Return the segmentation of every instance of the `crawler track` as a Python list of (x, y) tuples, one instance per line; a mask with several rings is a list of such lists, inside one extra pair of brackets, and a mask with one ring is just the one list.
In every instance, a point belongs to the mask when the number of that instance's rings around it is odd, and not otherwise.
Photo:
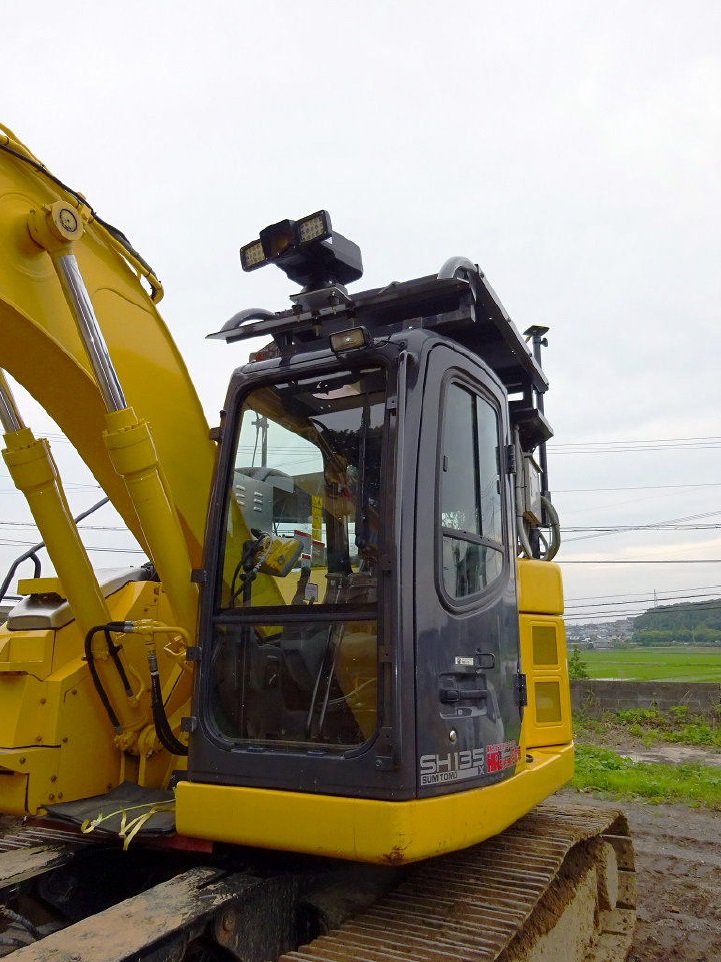
[(630, 948), (635, 920), (636, 889), (632, 847), (625, 818), (620, 813), (549, 804), (539, 807), (502, 834), (468, 850), (425, 863), (388, 896), (359, 917), (344, 923), (338, 930), (282, 957), (282, 962), (318, 962), (323, 959), (348, 962), (448, 962), (452, 960), (479, 962), (544, 959), (583, 960), (590, 962), (625, 959)]
[[(523, 962), (618, 962), (628, 956), (635, 919), (635, 879), (632, 850), (624, 817), (619, 812), (545, 803), (500, 835), (468, 850), (425, 862), (411, 869), (397, 888), (333, 931), (279, 957), (282, 962)], [(264, 942), (266, 931), (280, 922), (268, 912), (269, 886), (288, 883), (279, 877), (265, 880), (200, 866), (13, 952), (13, 962), (167, 962), (199, 957), (185, 954), (188, 945), (200, 942), (223, 946), (235, 958), (256, 962), (272, 958)], [(0, 882), (6, 886), (53, 869), (74, 854), (61, 838), (45, 847), (15, 848), (0, 854)]]

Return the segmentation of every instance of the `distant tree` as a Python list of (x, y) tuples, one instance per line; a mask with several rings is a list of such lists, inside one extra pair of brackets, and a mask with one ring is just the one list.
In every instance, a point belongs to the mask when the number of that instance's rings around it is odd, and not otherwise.
[(695, 629), (693, 633), (695, 637), (693, 639), (696, 643), (704, 646), (717, 644), (721, 637), (721, 633), (718, 629), (711, 627), (706, 624), (702, 623)]
[(587, 666), (578, 649), (573, 649), (568, 658), (569, 677), (572, 679), (589, 679), (589, 674)]
[(664, 630), (642, 629), (635, 632), (633, 638), (637, 644), (646, 647), (658, 647), (671, 645), (678, 635), (678, 631)]
[(717, 645), (721, 639), (721, 599), (712, 599), (694, 603), (688, 602), (675, 605), (655, 606), (633, 620), (633, 642), (646, 646), (655, 645), (684, 644)]

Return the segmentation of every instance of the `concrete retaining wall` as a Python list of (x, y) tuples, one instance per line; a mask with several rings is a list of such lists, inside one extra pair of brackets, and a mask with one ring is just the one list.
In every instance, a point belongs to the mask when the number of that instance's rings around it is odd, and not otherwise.
[(583, 711), (593, 717), (600, 716), (603, 711), (616, 711), (622, 709), (647, 708), (655, 707), (666, 709), (674, 706), (685, 705), (695, 712), (708, 713), (718, 710), (721, 705), (721, 685), (714, 683), (647, 682), (608, 680), (571, 680), (571, 689), (574, 711)]

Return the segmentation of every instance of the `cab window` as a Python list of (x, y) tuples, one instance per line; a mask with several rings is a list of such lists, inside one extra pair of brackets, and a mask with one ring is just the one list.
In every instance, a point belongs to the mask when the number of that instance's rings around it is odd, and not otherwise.
[(296, 750), (345, 750), (370, 740), (378, 726), (378, 573), (384, 498), (382, 456), (386, 414), (385, 372), (383, 370), (341, 371), (322, 377), (258, 387), (245, 396), (226, 493), (226, 531), (220, 555), (213, 642), (213, 672), (210, 710), (215, 728), (231, 743), (252, 743)]
[(442, 586), (446, 594), (453, 600), (463, 599), (483, 591), (501, 575), (504, 561), (502, 511), (499, 464), (499, 422), (496, 410), (486, 399), (458, 383), (450, 383), (445, 395), (439, 470), (439, 524), (441, 543)]

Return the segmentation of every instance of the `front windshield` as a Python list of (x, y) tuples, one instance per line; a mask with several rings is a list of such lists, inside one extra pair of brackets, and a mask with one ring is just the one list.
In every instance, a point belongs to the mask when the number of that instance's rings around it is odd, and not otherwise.
[(233, 740), (270, 741), (296, 747), (301, 743), (352, 746), (371, 738), (377, 726), (377, 579), (381, 516), (381, 459), (385, 406), (385, 375), (380, 370), (337, 372), (327, 376), (258, 388), (245, 397), (229, 486), (217, 603), (214, 719), (221, 732)]

